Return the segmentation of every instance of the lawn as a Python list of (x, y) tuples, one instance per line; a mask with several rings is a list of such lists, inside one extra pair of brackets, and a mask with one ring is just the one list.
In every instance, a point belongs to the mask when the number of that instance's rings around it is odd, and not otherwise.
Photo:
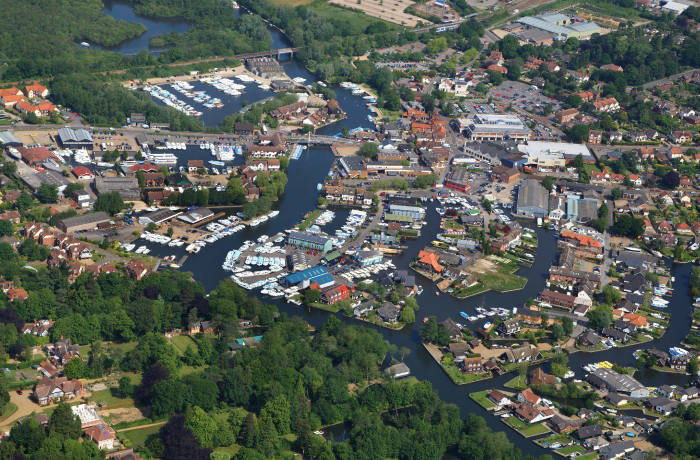
[(18, 406), (14, 403), (8, 402), (3, 409), (1, 414), (0, 415), (0, 421), (2, 421), (6, 419), (16, 412), (18, 410)]
[(132, 446), (135, 447), (143, 446), (148, 438), (150, 436), (159, 432), (164, 425), (156, 425), (158, 426), (153, 426), (121, 432), (119, 435), (129, 440)]
[(450, 355), (445, 355), (442, 360), (441, 366), (445, 371), (454, 383), (459, 385), (471, 383), (490, 378), (490, 374), (475, 374), (462, 372), (457, 366)]
[(504, 384), (505, 387), (514, 389), (519, 390), (523, 390), (528, 387), (527, 386), (526, 381), (526, 376), (524, 375), (518, 375), (510, 380)]
[(582, 446), (578, 445), (570, 445), (572, 446), (567, 446), (556, 451), (559, 454), (564, 456), (568, 456), (571, 454), (576, 453), (581, 454), (585, 452), (586, 451)]
[(576, 458), (579, 460), (595, 460), (598, 458), (598, 454), (595, 452), (590, 452), (592, 453), (585, 454), (578, 457)]
[(190, 336), (186, 335), (179, 335), (171, 338), (170, 340), (173, 345), (176, 349), (180, 355), (184, 355), (185, 352), (188, 346), (193, 346), (196, 352), (198, 347), (196, 343)]
[(134, 404), (134, 400), (131, 398), (121, 398), (116, 396), (112, 394), (112, 389), (108, 388), (108, 389), (97, 391), (92, 393), (91, 400), (95, 402), (103, 402), (107, 406), (113, 406), (117, 405), (122, 406), (131, 406)]
[(469, 397), (485, 409), (490, 409), (496, 406), (492, 401), (488, 399), (487, 395), (489, 394), (491, 390), (483, 390), (485, 391), (475, 392), (470, 394)]
[(321, 213), (322, 211), (319, 209), (317, 209), (313, 211), (298, 225), (298, 229), (302, 231), (307, 229), (312, 223)]
[(542, 423), (528, 424), (522, 421), (515, 417), (504, 418), (504, 423), (505, 423), (517, 431), (522, 435), (528, 438), (546, 433), (551, 430)]

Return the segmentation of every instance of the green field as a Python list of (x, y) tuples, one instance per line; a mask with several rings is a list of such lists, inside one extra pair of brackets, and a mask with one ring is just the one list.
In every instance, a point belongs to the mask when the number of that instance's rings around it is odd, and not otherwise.
[(129, 440), (133, 447), (143, 446), (148, 438), (150, 436), (159, 432), (163, 425), (156, 425), (158, 426), (153, 426), (121, 432), (120, 436)]
[(103, 402), (105, 405), (110, 406), (118, 405), (123, 406), (133, 406), (135, 401), (131, 398), (120, 398), (112, 394), (112, 389), (107, 388), (109, 389), (97, 391), (92, 393), (91, 400), (95, 402)]
[(478, 381), (487, 379), (491, 377), (488, 373), (478, 374), (466, 373), (461, 371), (454, 362), (452, 356), (448, 354), (442, 358), (441, 366), (445, 371), (454, 383), (459, 385), (471, 383)]
[(579, 460), (594, 460), (598, 458), (598, 454), (594, 452), (590, 452), (592, 453), (585, 454), (578, 457), (576, 458)]
[(504, 384), (505, 387), (514, 389), (519, 390), (523, 390), (527, 388), (526, 381), (526, 377), (527, 376), (523, 375), (522, 376), (518, 375), (510, 380)]
[(169, 339), (179, 354), (183, 356), (188, 346), (193, 346), (196, 352), (198, 348), (196, 343), (190, 336), (186, 335), (179, 335), (173, 337)]
[(504, 418), (504, 423), (505, 423), (517, 431), (522, 435), (526, 437), (531, 437), (539, 435), (546, 433), (550, 431), (550, 429), (542, 423), (528, 424), (515, 417)]
[(581, 454), (585, 452), (586, 451), (582, 446), (578, 445), (570, 445), (572, 446), (567, 446), (556, 451), (559, 454), (564, 456), (568, 456), (573, 453), (577, 453)]
[(485, 409), (490, 409), (496, 406), (492, 401), (488, 399), (487, 395), (489, 394), (491, 390), (483, 390), (483, 391), (471, 393), (469, 397)]
[(3, 409), (1, 414), (0, 415), (0, 421), (2, 421), (6, 419), (16, 412), (19, 408), (14, 403), (8, 402)]

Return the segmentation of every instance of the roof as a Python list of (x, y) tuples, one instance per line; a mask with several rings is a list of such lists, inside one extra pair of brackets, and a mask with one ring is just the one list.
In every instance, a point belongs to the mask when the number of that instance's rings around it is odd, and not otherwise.
[(14, 135), (14, 133), (10, 131), (4, 131), (0, 132), (0, 144), (22, 144), (22, 141)]
[(84, 166), (80, 165), (78, 165), (72, 169), (72, 173), (77, 177), (85, 176), (89, 175), (90, 176), (94, 176), (94, 175), (90, 169)]
[(106, 213), (102, 212), (95, 212), (72, 217), (61, 220), (65, 228), (87, 224), (108, 221), (110, 218)]
[(418, 255), (419, 262), (431, 266), (435, 271), (440, 272), (444, 269), (439, 263), (437, 254), (429, 251), (421, 250)]
[(91, 439), (97, 442), (116, 438), (116, 435), (113, 429), (106, 425), (102, 424), (98, 424), (87, 428), (84, 430), (86, 435)]
[(517, 202), (518, 208), (527, 207), (536, 207), (546, 210), (548, 209), (549, 197), (547, 190), (536, 180), (527, 180), (519, 187), (518, 196), (518, 200)]
[(302, 241), (314, 244), (325, 245), (328, 240), (330, 239), (323, 237), (305, 232), (291, 231), (288, 238), (290, 240), (295, 240)]
[(519, 144), (517, 147), (519, 151), (530, 156), (538, 156), (548, 154), (558, 154), (562, 155), (566, 158), (574, 158), (580, 154), (584, 158), (592, 158), (592, 155), (590, 151), (585, 145), (572, 143), (558, 142), (532, 141), (528, 141), (527, 144)]
[(65, 128), (59, 128), (58, 133), (59, 138), (61, 143), (72, 142), (93, 142), (92, 136), (87, 130), (80, 128), (75, 129), (73, 128)]
[(330, 276), (329, 272), (325, 267), (319, 266), (315, 266), (298, 272), (292, 273), (288, 275), (284, 278), (289, 284), (297, 284), (307, 279), (311, 281), (321, 277), (325, 278), (326, 275)]
[(526, 389), (521, 391), (520, 394), (525, 401), (533, 405), (537, 404), (540, 400), (540, 399), (530, 388), (526, 388)]

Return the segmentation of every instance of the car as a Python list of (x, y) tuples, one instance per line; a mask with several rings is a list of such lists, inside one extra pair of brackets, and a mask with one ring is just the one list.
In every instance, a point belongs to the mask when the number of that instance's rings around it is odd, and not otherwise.
[(23, 394), (22, 390), (17, 390), (16, 393), (17, 395), (21, 395)]

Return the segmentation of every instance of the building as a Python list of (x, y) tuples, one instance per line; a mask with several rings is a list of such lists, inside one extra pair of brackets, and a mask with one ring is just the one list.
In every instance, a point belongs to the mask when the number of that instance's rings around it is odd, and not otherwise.
[(331, 287), (327, 289), (321, 293), (321, 298), (324, 303), (329, 304), (334, 304), (341, 301), (349, 298), (350, 293), (350, 289), (344, 285), (339, 286)]
[(367, 266), (382, 262), (383, 258), (383, 254), (378, 251), (367, 250), (365, 251), (358, 251), (355, 255), (355, 259), (360, 266)]
[(547, 216), (548, 210), (549, 195), (547, 190), (538, 181), (530, 179), (523, 182), (520, 186), (518, 191), (517, 208), (517, 214), (534, 218), (541, 217), (543, 218)]
[(91, 180), (95, 178), (94, 174), (89, 168), (79, 165), (75, 167), (71, 171), (76, 178), (80, 180)]
[(389, 204), (389, 213), (395, 215), (408, 217), (415, 221), (419, 220), (423, 220), (425, 216), (425, 209), (417, 206), (413, 206), (397, 204)]
[(288, 243), (289, 245), (304, 249), (310, 249), (318, 251), (324, 254), (332, 250), (332, 241), (328, 238), (304, 232), (292, 231), (288, 237)]
[(467, 357), (460, 361), (458, 365), (461, 371), (470, 374), (483, 373), (483, 362), (481, 357), (477, 356), (478, 357)]
[(116, 432), (106, 424), (101, 423), (87, 428), (84, 431), (86, 437), (96, 443), (99, 449), (104, 450), (112, 450), (114, 447), (114, 442), (116, 438)]
[(465, 168), (452, 168), (446, 177), (444, 183), (445, 187), (464, 192), (468, 191), (471, 187), (470, 185), (471, 177), (468, 170)]
[(526, 140), (530, 137), (531, 131), (518, 116), (514, 115), (494, 114), (476, 114), (472, 123), (467, 127), (467, 134), (468, 138), (473, 141), (480, 140), (488, 140), (492, 141), (509, 139)]
[(502, 183), (509, 184), (516, 181), (520, 178), (520, 173), (516, 168), (512, 168), (505, 166), (500, 165), (496, 166), (492, 170), (491, 178)]
[(38, 404), (43, 406), (53, 402), (65, 399), (70, 399), (81, 396), (83, 392), (83, 384), (77, 379), (69, 380), (65, 377), (60, 377), (51, 379), (45, 377), (38, 381), (35, 387), (33, 395)]
[(560, 13), (554, 13), (550, 12), (541, 14), (536, 16), (525, 16), (515, 21), (528, 29), (537, 29), (545, 32), (549, 34), (556, 40), (566, 40), (569, 38), (588, 39), (594, 34), (603, 32), (601, 27), (590, 21), (575, 21), (570, 17)]
[(27, 97), (32, 98), (46, 98), (49, 94), (49, 90), (44, 86), (35, 82), (34, 84), (25, 86), (24, 93)]
[(560, 142), (529, 141), (525, 144), (519, 144), (517, 148), (519, 152), (527, 156), (527, 164), (531, 164), (536, 166), (549, 168), (554, 167), (562, 167), (574, 161), (579, 155), (583, 158), (584, 162), (593, 163), (595, 160), (589, 149), (584, 144), (579, 144)]
[(620, 105), (618, 101), (613, 97), (607, 97), (609, 98), (604, 98), (594, 101), (593, 104), (595, 110), (605, 113), (611, 113), (616, 112), (620, 110)]
[(48, 148), (44, 147), (38, 147), (28, 148), (21, 146), (16, 149), (20, 152), (22, 160), (26, 162), (28, 165), (33, 166), (44, 161), (48, 159), (55, 158), (53, 154)]
[(575, 119), (579, 114), (578, 109), (574, 108), (568, 108), (570, 109), (565, 109), (558, 112), (555, 117), (556, 121), (561, 124), (567, 123)]
[(385, 301), (382, 306), (382, 307), (377, 310), (377, 315), (385, 322), (394, 324), (398, 321), (400, 313), (400, 307), (390, 302)]
[(59, 228), (66, 233), (74, 233), (83, 231), (96, 229), (98, 225), (111, 222), (110, 216), (103, 212), (96, 212), (94, 213), (90, 213), (64, 219), (58, 222), (58, 228)]
[(207, 208), (200, 207), (177, 216), (178, 219), (189, 224), (196, 224), (215, 215), (214, 212)]
[(58, 133), (58, 139), (61, 146), (67, 149), (80, 149), (93, 150), (93, 137), (87, 129), (78, 128), (76, 129), (63, 127), (65, 128), (59, 128)]
[(610, 369), (602, 368), (598, 368), (588, 376), (588, 381), (597, 387), (604, 388), (616, 393), (627, 395), (631, 398), (643, 398), (649, 396), (649, 390), (643, 385), (631, 376), (624, 374), (620, 374)]
[(307, 287), (312, 283), (317, 283), (321, 290), (333, 285), (335, 281), (326, 268), (321, 266), (315, 266), (287, 275), (281, 279), (280, 283), (287, 286), (299, 286), (303, 288)]
[(131, 177), (96, 177), (94, 185), (98, 194), (117, 192), (125, 201), (136, 201), (140, 199), (140, 190), (137, 178), (133, 176)]
[(71, 405), (71, 409), (74, 415), (75, 415), (80, 419), (81, 423), (81, 427), (84, 429), (91, 426), (96, 425), (101, 423), (101, 420), (94, 406), (89, 406), (86, 404)]
[(540, 299), (544, 302), (546, 302), (553, 306), (560, 307), (570, 311), (575, 307), (576, 303), (576, 297), (570, 295), (547, 289), (544, 289), (540, 295)]

